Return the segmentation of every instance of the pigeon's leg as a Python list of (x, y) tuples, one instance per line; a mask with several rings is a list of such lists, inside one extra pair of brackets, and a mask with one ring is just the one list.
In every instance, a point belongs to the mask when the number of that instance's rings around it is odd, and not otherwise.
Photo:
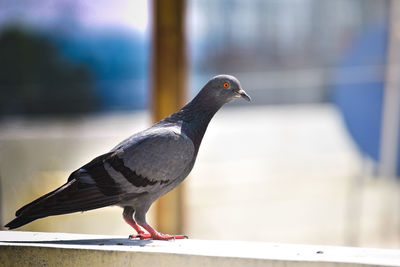
[(149, 238), (152, 236), (148, 233), (145, 233), (141, 228), (135, 221), (133, 218), (134, 209), (131, 207), (125, 207), (123, 213), (123, 217), (126, 222), (127, 223), (133, 228), (134, 228), (137, 233), (137, 235), (135, 234), (129, 235), (129, 238), (133, 239), (134, 238), (139, 238), (143, 239), (144, 238)]
[(145, 219), (145, 212), (136, 211), (135, 216), (135, 218), (138, 224), (150, 233), (150, 237), (144, 236), (140, 236), (140, 239), (150, 239), (150, 238), (154, 240), (163, 240), (182, 239), (186, 239), (189, 237), (182, 235), (172, 235), (164, 234), (160, 233), (147, 223)]

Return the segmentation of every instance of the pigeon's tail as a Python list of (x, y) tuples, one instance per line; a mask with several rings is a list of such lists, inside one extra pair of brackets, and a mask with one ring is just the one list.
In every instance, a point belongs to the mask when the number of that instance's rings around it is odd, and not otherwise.
[(74, 212), (90, 210), (116, 204), (120, 201), (118, 196), (105, 196), (94, 184), (82, 184), (73, 179), (55, 190), (35, 200), (16, 211), (16, 218), (4, 226), (10, 229), (12, 229), (20, 227), (39, 218), (43, 218), (48, 216), (65, 214)]
[(41, 217), (18, 217), (14, 219), (4, 226), (7, 227), (9, 228), (7, 229), (14, 229), (20, 227), (33, 221)]

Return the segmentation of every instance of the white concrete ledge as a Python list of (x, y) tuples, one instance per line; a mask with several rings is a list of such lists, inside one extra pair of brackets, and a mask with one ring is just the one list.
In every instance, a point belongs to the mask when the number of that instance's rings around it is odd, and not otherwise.
[(0, 266), (7, 266), (139, 266), (171, 266), (175, 267), (186, 266), (216, 266), (220, 267), (249, 266), (374, 266), (400, 266), (400, 250), (324, 246), (279, 244), (252, 242), (222, 241), (189, 240), (164, 241), (151, 241), (129, 240), (125, 237), (117, 236), (83, 235), (77, 234), (0, 231)]

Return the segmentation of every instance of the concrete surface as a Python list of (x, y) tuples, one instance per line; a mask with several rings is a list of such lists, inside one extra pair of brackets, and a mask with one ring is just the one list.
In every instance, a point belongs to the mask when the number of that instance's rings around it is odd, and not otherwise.
[(175, 267), (184, 266), (214, 266), (225, 267), (244, 266), (248, 267), (255, 266), (333, 266), (337, 267), (352, 266), (400, 266), (400, 250), (393, 250), (324, 246), (299, 245), (253, 242), (188, 240), (165, 241), (151, 241), (129, 240), (125, 237), (117, 236), (84, 235), (76, 234), (0, 231), (0, 262), (2, 266), (139, 266), (171, 266)]

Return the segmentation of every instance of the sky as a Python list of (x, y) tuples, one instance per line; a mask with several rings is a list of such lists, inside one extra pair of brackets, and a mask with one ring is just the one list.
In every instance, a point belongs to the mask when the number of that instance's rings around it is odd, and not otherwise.
[(0, 24), (5, 24), (14, 20), (27, 22), (32, 24), (43, 25), (63, 20), (67, 21), (70, 20), (79, 23), (81, 26), (89, 28), (116, 27), (124, 28), (128, 30), (135, 30), (144, 33), (148, 26), (148, 11), (149, 1), (143, 0), (98, 0), (94, 1), (82, 0), (20, 0), (16, 1), (12, 0), (0, 0)]

